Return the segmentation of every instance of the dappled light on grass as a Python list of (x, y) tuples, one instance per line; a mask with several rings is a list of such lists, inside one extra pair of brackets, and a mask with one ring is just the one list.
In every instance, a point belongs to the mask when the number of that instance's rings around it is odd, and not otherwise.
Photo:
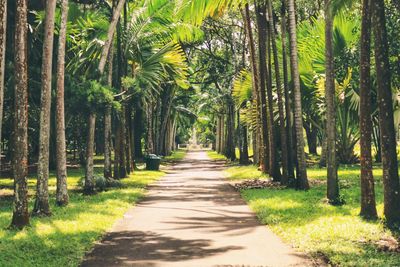
[[(111, 227), (115, 221), (123, 215), (129, 207), (145, 194), (144, 187), (162, 176), (164, 172), (146, 171), (137, 171), (128, 178), (121, 180), (125, 188), (119, 189), (113, 189), (90, 196), (84, 196), (77, 191), (70, 193), (70, 203), (68, 207), (56, 207), (54, 201), (54, 190), (51, 194), (51, 204), (53, 216), (44, 218), (31, 218), (31, 226), (21, 231), (6, 230), (10, 222), (10, 216), (12, 209), (10, 200), (2, 200), (0, 208), (0, 266), (77, 266), (87, 250), (93, 246), (93, 242), (99, 239), (107, 229)], [(77, 184), (81, 174), (81, 170), (70, 171), (69, 186), (77, 188)], [(0, 179), (1, 187), (9, 185), (9, 179)], [(30, 200), (30, 211), (33, 204), (33, 196)], [(52, 185), (55, 181), (54, 176), (50, 181)], [(34, 186), (33, 179), (29, 186)]]
[(187, 150), (185, 150), (179, 149), (181, 150), (172, 151), (172, 154), (169, 156), (164, 157), (163, 159), (166, 160), (171, 161), (175, 161), (182, 160), (185, 156), (187, 152)]
[(207, 153), (208, 157), (212, 159), (213, 160), (226, 160), (226, 157), (223, 155), (222, 155), (215, 151), (208, 151)]
[[(400, 265), (400, 257), (398, 253), (380, 252), (375, 244), (378, 240), (392, 235), (383, 225), (380, 221), (365, 221), (358, 216), (359, 212), (360, 191), (359, 182), (359, 166), (351, 166), (339, 170), (341, 192), (347, 204), (341, 206), (331, 206), (325, 201), (326, 187), (324, 183), (315, 185), (307, 192), (290, 189), (254, 189), (241, 191), (244, 198), (256, 213), (259, 219), (287, 242), (302, 251), (309, 253), (313, 256), (328, 258), (332, 264), (343, 266), (395, 266)], [(236, 166), (227, 169), (226, 173), (231, 179), (238, 180), (258, 178), (262, 176), (255, 166)], [(378, 216), (383, 217), (383, 194), (381, 182), (382, 169), (376, 169), (374, 172), (377, 184), (376, 189)], [(311, 168), (309, 172), (310, 180), (326, 180), (326, 169)]]

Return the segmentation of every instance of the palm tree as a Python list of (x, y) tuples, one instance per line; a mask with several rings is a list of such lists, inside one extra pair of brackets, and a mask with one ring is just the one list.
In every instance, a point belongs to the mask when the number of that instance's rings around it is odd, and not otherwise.
[(61, 19), (59, 37), (57, 67), (57, 88), (56, 111), (56, 129), (57, 141), (56, 145), (57, 167), (57, 179), (56, 202), (58, 206), (64, 206), (68, 204), (69, 199), (67, 185), (66, 151), (65, 124), (64, 91), (65, 58), (66, 35), (67, 31), (68, 7), (68, 0), (63, 0), (61, 3)]
[(1, 0), (0, 3), (0, 155), (2, 152), (2, 145), (1, 147), (2, 141), (2, 128), (3, 121), (4, 99), (4, 91), (5, 73), (6, 43), (7, 16), (7, 0)]
[(85, 177), (84, 188), (83, 190), (85, 195), (90, 195), (95, 193), (94, 174), (94, 166), (93, 161), (94, 147), (95, 131), (96, 115), (94, 112), (90, 112), (88, 121), (89, 127), (88, 125), (87, 145), (86, 154), (86, 158)]
[(372, 133), (371, 106), (371, 84), (370, 69), (371, 30), (371, 0), (363, 0), (362, 15), (361, 40), (360, 69), (360, 130), (361, 134), (360, 139), (360, 145), (361, 155), (360, 159), (361, 171), (361, 209), (360, 214), (362, 217), (374, 219), (377, 218), (377, 214), (375, 198), (374, 179), (372, 169), (371, 141)]
[(44, 28), (44, 32), (42, 74), (42, 87), (40, 119), (39, 157), (38, 162), (36, 199), (33, 212), (34, 215), (45, 216), (51, 215), (49, 204), (48, 182), (49, 174), (49, 152), (50, 130), (51, 95), (52, 66), (53, 58), (54, 25), (55, 19), (56, 0), (48, 0), (46, 6), (46, 16)]
[(298, 65), (298, 51), (297, 47), (296, 26), (295, 0), (288, 0), (289, 24), (290, 53), (291, 68), (292, 74), (292, 78), (294, 86), (294, 114), (296, 137), (296, 149), (298, 169), (297, 178), (298, 184), (298, 188), (305, 190), (309, 189), (309, 185), (307, 176), (306, 163), (304, 148), (303, 124), (302, 113), (301, 95), (300, 86), (300, 79)]
[(113, 41), (115, 31), (121, 15), (122, 10), (125, 4), (125, 0), (119, 0), (119, 1), (113, 13), (112, 19), (109, 27), (106, 40), (103, 47), (98, 68), (100, 75), (102, 75), (104, 71), (110, 49), (111, 46)]
[[(280, 126), (280, 137), (282, 153), (282, 174), (281, 183), (287, 186), (289, 177), (288, 166), (288, 151), (286, 130), (285, 123), (285, 116), (284, 111), (281, 79), (280, 72), (280, 66), (278, 58), (278, 51), (276, 41), (276, 37), (274, 23), (272, 4), (272, 1), (268, 1), (268, 6), (269, 28), (270, 36), (272, 47), (274, 65), (275, 69), (276, 87), (278, 99), (279, 124)], [(289, 114), (286, 116), (290, 116)]]
[[(267, 35), (266, 4), (262, 3), (255, 2), (256, 16), (257, 25), (258, 31), (258, 60), (259, 68), (258, 66), (259, 86), (258, 84), (259, 91), (258, 91), (260, 102), (259, 101), (260, 115), (260, 123), (263, 143), (262, 144), (262, 149), (265, 163), (263, 171), (266, 172), (268, 169), (271, 176), (276, 179), (277, 177), (275, 171), (275, 153), (271, 153), (272, 149), (269, 149), (269, 146), (273, 146), (274, 144), (273, 125), (268, 125), (268, 121), (271, 123), (273, 119), (269, 113), (269, 120), (268, 120), (267, 107), (267, 77), (268, 73), (267, 62)], [(269, 141), (267, 146), (267, 140)], [(265, 156), (269, 154), (269, 157)]]
[[(111, 157), (112, 151), (112, 107), (107, 105), (106, 110), (104, 116), (104, 143), (105, 141), (104, 148), (104, 177), (107, 178), (111, 178), (112, 176), (112, 161)], [(109, 87), (111, 88), (112, 86), (113, 74), (113, 49), (112, 46), (109, 52), (108, 65), (108, 73), (107, 82)]]
[(333, 22), (334, 18), (332, 4), (332, 0), (325, 0), (325, 65), (326, 63), (325, 72), (325, 91), (326, 113), (326, 135), (327, 149), (326, 153), (327, 161), (327, 197), (329, 202), (333, 204), (339, 204), (339, 189), (337, 169), (336, 148), (336, 127), (335, 94), (334, 54), (333, 49)]
[(27, 0), (17, 0), (16, 3), (15, 41), (15, 55), (14, 59), (15, 67), (15, 87), (14, 138), (13, 161), (14, 193), (13, 214), (11, 227), (22, 228), (29, 224), (28, 201), (27, 181), (28, 167), (28, 86), (27, 43), (27, 16), (28, 11)]
[(282, 0), (281, 21), (282, 58), (283, 81), (285, 100), (286, 127), (286, 131), (287, 141), (286, 140), (288, 154), (287, 152), (288, 172), (289, 180), (294, 178), (293, 155), (293, 149), (292, 144), (293, 136), (291, 116), (292, 116), (291, 105), (291, 100), (289, 90), (288, 74), (287, 51), (287, 35), (286, 2), (288, 0)]
[(384, 214), (388, 223), (400, 223), (400, 184), (398, 172), (398, 165), (396, 149), (396, 135), (394, 125), (391, 84), (391, 77), (389, 61), (389, 52), (385, 12), (385, 2), (382, 0), (373, 0), (371, 5), (372, 15), (375, 50), (375, 59), (377, 78), (377, 91), (379, 111), (379, 123), (381, 134), (381, 147), (383, 170), (384, 198)]

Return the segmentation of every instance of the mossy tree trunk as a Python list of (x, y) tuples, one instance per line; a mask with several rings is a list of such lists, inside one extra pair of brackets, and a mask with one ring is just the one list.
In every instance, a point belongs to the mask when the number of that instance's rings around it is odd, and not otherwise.
[(335, 84), (333, 38), (333, 20), (334, 20), (331, 0), (325, 0), (325, 63), (325, 79), (326, 77), (325, 87), (326, 120), (326, 131), (327, 149), (326, 153), (327, 159), (327, 198), (330, 203), (335, 204), (339, 202), (339, 187), (337, 170), (336, 143), (336, 119), (335, 96)]
[(61, 3), (61, 23), (59, 35), (57, 68), (57, 86), (56, 109), (56, 147), (57, 169), (57, 178), (56, 201), (57, 205), (62, 206), (67, 206), (69, 199), (67, 185), (67, 161), (66, 157), (67, 153), (66, 148), (65, 125), (64, 89), (65, 58), (66, 37), (68, 13), (68, 0), (63, 0)]
[[(4, 97), (5, 77), (5, 69), (6, 47), (6, 41), (7, 19), (7, 0), (0, 0), (0, 155), (2, 152), (2, 127), (3, 121), (4, 101)], [(0, 163), (1, 165), (1, 160)]]
[(13, 150), (13, 158), (12, 165), (13, 169), (14, 187), (13, 218), (10, 227), (21, 228), (29, 224), (28, 201), (27, 181), (28, 167), (28, 91), (27, 38), (27, 17), (28, 13), (27, 0), (16, 0), (15, 44), (15, 55), (14, 59), (15, 69), (15, 95), (14, 99), (15, 103), (14, 110), (14, 127)]
[(304, 190), (309, 190), (309, 185), (307, 176), (306, 163), (306, 159), (304, 149), (303, 123), (302, 114), (301, 92), (300, 83), (300, 78), (298, 64), (298, 51), (297, 46), (296, 25), (296, 21), (295, 0), (288, 0), (289, 26), (290, 54), (291, 70), (292, 74), (294, 98), (294, 121), (296, 137), (297, 171), (297, 188)]
[(371, 152), (372, 134), (371, 105), (371, 76), (370, 78), (371, 68), (370, 60), (371, 52), (371, 0), (363, 0), (362, 16), (361, 37), (360, 73), (360, 149), (361, 155), (360, 159), (361, 171), (361, 208), (360, 215), (365, 218), (372, 219), (376, 219), (377, 215), (374, 184), (374, 179), (372, 169), (372, 156)]
[(46, 6), (46, 14), (44, 26), (44, 35), (42, 60), (41, 87), (41, 104), (40, 111), (39, 154), (37, 176), (37, 181), (36, 198), (32, 215), (47, 216), (51, 215), (49, 203), (48, 181), (49, 177), (49, 155), (50, 133), (51, 96), (52, 74), (53, 53), (54, 31), (56, 0), (48, 0)]
[(389, 52), (385, 12), (385, 2), (382, 0), (373, 0), (371, 5), (375, 50), (375, 59), (377, 78), (377, 92), (379, 112), (379, 122), (381, 137), (381, 147), (383, 171), (384, 197), (384, 214), (388, 223), (400, 223), (400, 184), (398, 172), (398, 165), (396, 149), (396, 136), (394, 124), (391, 83), (391, 77), (389, 59)]
[(87, 148), (86, 151), (86, 166), (85, 170), (86, 170), (85, 174), (84, 187), (83, 191), (85, 195), (90, 195), (95, 193), (95, 189), (94, 170), (93, 166), (94, 164), (94, 153), (95, 135), (95, 131), (96, 115), (93, 111), (89, 114), (88, 123)]

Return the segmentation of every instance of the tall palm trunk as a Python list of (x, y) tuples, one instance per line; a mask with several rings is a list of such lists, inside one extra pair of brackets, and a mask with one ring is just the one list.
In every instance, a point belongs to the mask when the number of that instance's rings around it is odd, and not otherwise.
[(249, 159), (248, 144), (248, 140), (247, 126), (243, 123), (241, 122), (240, 117), (240, 110), (238, 110), (237, 113), (237, 126), (238, 138), (239, 138), (238, 142), (240, 154), (239, 157), (239, 162), (241, 165), (245, 165), (249, 164)]
[(326, 113), (326, 131), (327, 149), (326, 153), (327, 165), (327, 198), (330, 203), (335, 204), (339, 202), (339, 189), (337, 169), (336, 148), (336, 119), (335, 96), (335, 76), (334, 71), (333, 38), (333, 14), (331, 0), (325, 0), (325, 48), (326, 74), (325, 91)]
[(103, 74), (105, 67), (110, 48), (112, 44), (112, 42), (121, 14), (123, 8), (126, 0), (119, 0), (119, 1), (113, 12), (113, 16), (108, 30), (107, 37), (107, 38), (103, 47), (99, 65), (98, 67), (100, 74)]
[(132, 109), (129, 103), (127, 103), (125, 113), (125, 144), (126, 142), (125, 150), (126, 162), (126, 166), (127, 174), (130, 174), (133, 169), (132, 166), (132, 161), (131, 154), (132, 156), (131, 145), (131, 137), (130, 139), (131, 133), (131, 126), (130, 128), (131, 122), (131, 109)]
[(250, 62), (252, 73), (252, 84), (253, 86), (252, 97), (256, 107), (256, 114), (257, 122), (256, 127), (253, 131), (253, 141), (254, 163), (259, 163), (261, 168), (264, 172), (267, 171), (268, 161), (266, 153), (262, 153), (268, 149), (265, 143), (267, 141), (263, 137), (267, 129), (261, 126), (261, 106), (259, 92), (259, 73), (257, 65), (256, 52), (255, 44), (251, 24), (251, 18), (250, 13), (249, 6), (250, 5), (246, 4), (244, 10), (241, 10), (244, 23), (246, 31), (247, 39), (250, 55)]
[(6, 41), (7, 19), (7, 0), (0, 0), (0, 155), (2, 152), (2, 128), (3, 120), (4, 100), (5, 73)]
[[(105, 141), (104, 148), (104, 177), (107, 178), (111, 178), (112, 176), (112, 158), (111, 160), (112, 154), (112, 108), (111, 106), (107, 106), (105, 111), (104, 118), (104, 143)], [(109, 52), (108, 59), (108, 75), (107, 80), (108, 86), (112, 87), (113, 69), (113, 49), (111, 48)]]
[(29, 224), (28, 201), (27, 181), (28, 167), (28, 81), (27, 48), (27, 15), (28, 9), (27, 4), (27, 0), (16, 0), (15, 44), (15, 55), (14, 59), (15, 69), (15, 95), (14, 99), (15, 103), (14, 112), (14, 127), (13, 150), (13, 162), (12, 162), (14, 182), (14, 191), (13, 214), (11, 227), (22, 228)]
[(51, 89), (53, 53), (54, 29), (56, 0), (48, 0), (46, 6), (46, 12), (43, 48), (42, 79), (41, 77), (42, 84), (41, 107), (40, 114), (39, 153), (37, 177), (37, 186), (35, 203), (33, 213), (35, 215), (47, 216), (51, 214), (49, 204), (48, 182), (49, 174), (49, 152), (50, 130), (51, 97)]
[(298, 66), (298, 51), (297, 46), (296, 25), (295, 0), (288, 0), (289, 22), (290, 55), (292, 78), (294, 86), (294, 117), (296, 137), (296, 150), (298, 167), (297, 180), (297, 185), (299, 189), (305, 190), (309, 190), (309, 185), (307, 176), (306, 163), (304, 148), (303, 124), (302, 113), (301, 93), (300, 82), (300, 78)]
[[(271, 130), (274, 125), (268, 125), (267, 102), (266, 96), (267, 84), (267, 79), (266, 75), (268, 75), (267, 64), (267, 59), (266, 55), (267, 49), (267, 29), (266, 12), (266, 8), (265, 4), (260, 5), (256, 3), (256, 16), (258, 31), (258, 65), (258, 78), (259, 76), (258, 85), (258, 94), (260, 114), (260, 126), (262, 145), (262, 153), (263, 157), (262, 166), (262, 171), (265, 172), (269, 171), (271, 176), (275, 178), (274, 168), (274, 164), (269, 163), (275, 161), (274, 153), (270, 154), (270, 150), (267, 144), (267, 139), (269, 145), (273, 145), (273, 135), (271, 135)], [(267, 159), (266, 155), (270, 155)], [(268, 130), (270, 131), (268, 135)]]
[(226, 97), (228, 97), (227, 113), (227, 136), (226, 140), (227, 140), (226, 146), (226, 150), (225, 154), (230, 161), (234, 161), (236, 160), (235, 141), (235, 136), (234, 131), (235, 133), (235, 126), (234, 128), (235, 122), (235, 113), (234, 109), (235, 109), (233, 100), (231, 96), (230, 95)]
[(272, 5), (272, 1), (268, 1), (268, 9), (269, 25), (270, 39), (272, 46), (273, 58), (274, 62), (274, 66), (276, 81), (276, 87), (278, 99), (279, 125), (280, 123), (280, 136), (282, 155), (282, 176), (280, 180), (283, 185), (287, 185), (289, 176), (288, 171), (288, 156), (287, 142), (284, 113), (284, 108), (282, 90), (282, 86), (280, 73), (280, 69), (278, 55), (278, 51), (276, 43), (276, 36), (275, 31), (273, 14)]
[(67, 165), (66, 154), (65, 122), (64, 93), (64, 84), (65, 62), (66, 33), (67, 31), (68, 7), (68, 0), (63, 0), (61, 3), (61, 23), (59, 35), (57, 70), (57, 85), (56, 114), (56, 138), (57, 136), (56, 145), (57, 169), (57, 180), (56, 201), (57, 205), (64, 206), (68, 204), (69, 199), (67, 187), (67, 170), (66, 163)]
[(134, 155), (135, 153), (135, 158), (143, 158), (142, 146), (141, 141), (142, 141), (143, 129), (143, 109), (141, 104), (137, 106), (136, 107), (133, 125), (134, 123), (134, 141), (135, 145), (134, 146), (135, 150)]
[(286, 128), (287, 159), (288, 169), (287, 171), (289, 180), (294, 178), (294, 167), (293, 154), (295, 154), (293, 150), (293, 137), (291, 117), (292, 115), (291, 106), (291, 102), (289, 90), (288, 68), (287, 57), (287, 50), (286, 46), (287, 42), (287, 35), (286, 4), (286, 0), (282, 0), (281, 23), (282, 48), (282, 52), (283, 76), (283, 83), (285, 99)]
[(84, 190), (83, 190), (85, 195), (90, 195), (95, 193), (94, 168), (93, 170), (93, 168), (94, 162), (93, 164), (94, 158), (94, 152), (95, 134), (95, 130), (96, 114), (91, 111), (89, 115), (88, 124), (87, 148), (86, 153), (86, 166), (85, 171), (86, 169), (85, 175)]
[(377, 214), (375, 198), (374, 180), (373, 176), (372, 167), (371, 142), (372, 134), (371, 105), (371, 85), (370, 68), (371, 30), (371, 10), (370, 8), (371, 0), (363, 0), (362, 16), (361, 39), (360, 71), (360, 144), (361, 156), (360, 160), (361, 168), (361, 208), (360, 215), (366, 218), (377, 219)]
[[(274, 181), (280, 181), (281, 177), (280, 168), (278, 160), (278, 151), (276, 139), (276, 132), (274, 120), (274, 108), (272, 71), (272, 60), (271, 51), (270, 34), (269, 27), (266, 27), (266, 31), (267, 53), (267, 63), (266, 67), (267, 75), (267, 87), (266, 85), (267, 104), (268, 134), (269, 140), (268, 144), (269, 150), (269, 172)], [(267, 16), (267, 7), (265, 4), (265, 12), (263, 12), (263, 17), (265, 13), (266, 26), (269, 24)]]
[(391, 84), (391, 77), (389, 61), (389, 53), (387, 32), (386, 28), (385, 7), (385, 2), (382, 0), (373, 0), (371, 5), (375, 47), (375, 58), (377, 77), (377, 92), (379, 112), (379, 123), (381, 135), (381, 147), (383, 170), (384, 198), (384, 215), (389, 223), (400, 223), (400, 184), (398, 172), (398, 165), (396, 149), (396, 138), (394, 124)]

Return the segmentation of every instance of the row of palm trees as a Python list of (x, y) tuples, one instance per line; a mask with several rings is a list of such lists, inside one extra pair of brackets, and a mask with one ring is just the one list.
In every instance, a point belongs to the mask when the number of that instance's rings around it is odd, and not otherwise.
[[(278, 55), (277, 42), (276, 12), (272, 11), (272, 1), (255, 1), (251, 3), (243, 2), (238, 7), (242, 13), (249, 53), (249, 67), (252, 81), (250, 86), (244, 82), (246, 76), (241, 73), (236, 79), (234, 92), (240, 99), (238, 105), (240, 109), (247, 109), (246, 114), (251, 116), (249, 125), (253, 127), (254, 161), (260, 165), (260, 169), (269, 174), (275, 180), (289, 186), (294, 177), (293, 164), (296, 163), (296, 188), (305, 190), (309, 189), (304, 148), (305, 142), (303, 134), (304, 124), (303, 116), (311, 116), (303, 112), (302, 97), (305, 80), (302, 74), (308, 71), (304, 69), (305, 65), (304, 52), (313, 53), (312, 46), (303, 46), (308, 42), (302, 40), (301, 54), (299, 56), (295, 0), (281, 1), (281, 39), (282, 49)], [(386, 2), (378, 0), (367, 0), (362, 3), (362, 10), (360, 71), (360, 94), (356, 97), (354, 91), (344, 97), (351, 95), (359, 99), (360, 116), (361, 178), (361, 216), (368, 218), (377, 218), (375, 199), (374, 184), (372, 173), (371, 138), (372, 134), (371, 89), (371, 29), (374, 29), (374, 51), (378, 101), (380, 141), (383, 169), (384, 199), (384, 214), (388, 222), (399, 222), (400, 211), (398, 170), (393, 112), (388, 43), (385, 10)], [(343, 87), (344, 93), (351, 75), (351, 69), (342, 85), (337, 83), (335, 72), (335, 58), (334, 27), (335, 18), (353, 6), (358, 6), (355, 1), (338, 1), (325, 0), (322, 6), (324, 42), (320, 41), (324, 46), (314, 48), (324, 50), (323, 61), (323, 72), (318, 81), (323, 90), (324, 125), (316, 125), (323, 130), (325, 143), (323, 149), (326, 158), (327, 172), (327, 200), (335, 206), (343, 203), (339, 189), (338, 166), (338, 142), (337, 127), (338, 123), (346, 123), (345, 118), (337, 116), (340, 103), (337, 94), (338, 88)], [(252, 92), (250, 99), (254, 107), (243, 107), (240, 90), (250, 88)], [(289, 47), (291, 90), (289, 90), (289, 78), (286, 57), (286, 37), (287, 33), (289, 37)], [(351, 140), (347, 146), (353, 149), (355, 143)], [(290, 143), (295, 140), (295, 153)], [(280, 143), (280, 163), (277, 143)], [(344, 128), (346, 134), (355, 135)], [(223, 153), (225, 148), (216, 148)], [(279, 142), (276, 140), (279, 128)], [(348, 152), (344, 150), (344, 159)], [(293, 113), (293, 124), (290, 122)], [(300, 67), (304, 71), (300, 75)], [(359, 138), (354, 138), (356, 143)], [(315, 72), (310, 74), (315, 76)]]
[[(108, 179), (117, 179), (125, 177), (135, 169), (134, 160), (141, 151), (141, 141), (143, 134), (143, 129), (147, 129), (146, 146), (147, 153), (169, 154), (174, 146), (180, 114), (190, 116), (194, 115), (175, 103), (176, 92), (183, 88), (187, 88), (188, 65), (181, 45), (198, 40), (201, 36), (197, 27), (176, 17), (174, 12), (180, 8), (175, 2), (164, 0), (151, 0), (135, 3), (123, 0), (102, 3), (101, 7), (95, 2), (83, 5), (78, 2), (65, 0), (60, 2), (58, 12), (56, 0), (46, 1), (44, 12), (37, 12), (36, 18), (43, 32), (42, 49), (40, 119), (38, 155), (37, 182), (33, 216), (51, 216), (48, 188), (51, 134), (56, 140), (56, 205), (67, 206), (69, 199), (67, 185), (67, 145), (71, 143), (66, 137), (66, 116), (73, 116), (80, 121), (82, 117), (86, 120), (87, 130), (85, 166), (84, 194), (95, 194), (94, 152), (97, 129), (104, 128), (104, 176)], [(7, 28), (15, 27), (14, 52), (14, 73), (15, 77), (14, 98), (14, 120), (12, 162), (14, 185), (14, 195), (12, 227), (22, 228), (29, 223), (27, 178), (29, 161), (28, 148), (30, 144), (28, 140), (28, 82), (31, 78), (28, 73), (29, 64), (27, 47), (29, 43), (28, 22), (29, 9), (27, 0), (15, 1), (15, 25), (7, 25), (7, 1), (1, 1), (1, 21), (2, 35), (0, 39), (1, 79), (1, 95), (4, 91), (4, 77)], [(56, 96), (55, 132), (50, 134), (52, 94), (53, 62), (57, 63), (55, 76)], [(74, 95), (72, 99), (65, 99), (65, 89)], [(104, 126), (96, 126), (97, 119), (102, 118)], [(65, 114), (65, 101), (68, 105), (68, 110), (73, 114)], [(57, 56), (53, 55), (53, 51), (57, 51)], [(114, 160), (111, 156), (114, 149)], [(132, 125), (138, 126), (133, 130)]]

